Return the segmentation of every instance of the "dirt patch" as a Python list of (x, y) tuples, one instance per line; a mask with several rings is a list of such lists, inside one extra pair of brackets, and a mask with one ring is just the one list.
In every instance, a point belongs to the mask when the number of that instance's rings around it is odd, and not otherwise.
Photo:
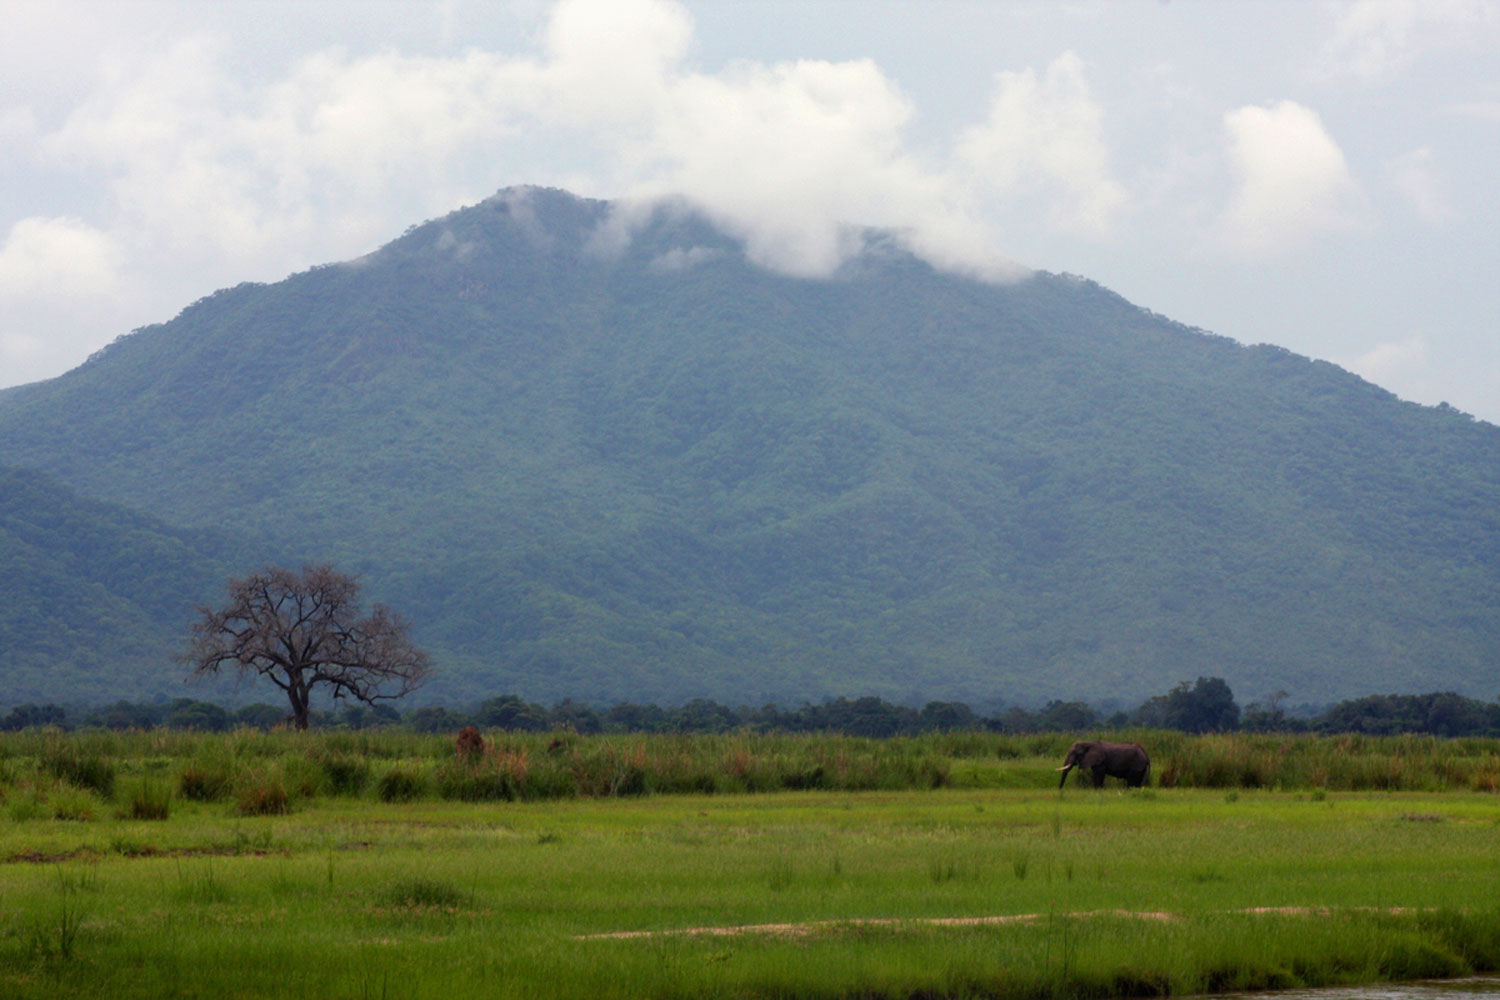
[(151, 845), (127, 845), (114, 850), (80, 849), (58, 852), (22, 851), (0, 858), (0, 864), (52, 864), (80, 860), (101, 860), (108, 857), (120, 857), (132, 859), (170, 857), (264, 857), (285, 852), (263, 848), (214, 847), (161, 849)]
[[(163, 848), (149, 843), (132, 843), (119, 845), (108, 850), (96, 848), (78, 848), (66, 851), (48, 852), (37, 850), (22, 850), (0, 857), (0, 864), (53, 864), (81, 860), (100, 860), (110, 857), (120, 857), (130, 859), (212, 857), (255, 857), (260, 858), (272, 856), (292, 857), (291, 848), (257, 843), (253, 845), (231, 844)], [(338, 851), (359, 851), (375, 848), (376, 842), (367, 840), (342, 841), (333, 847)]]
[[(1035, 913), (969, 917), (933, 918), (873, 918), (745, 925), (709, 926), (650, 931), (616, 931), (575, 936), (575, 940), (637, 939), (672, 936), (735, 936), (752, 935), (799, 937), (840, 928), (883, 927), (927, 927), (1031, 924), (1060, 917), (1075, 919), (1112, 917), (1160, 922), (1180, 920), (1182, 915), (1156, 911), (1131, 911), (1118, 909), (1050, 914)], [(1388, 908), (1362, 907), (1331, 908), (1327, 907), (1254, 907), (1225, 911), (1233, 914), (1295, 916), (1328, 916), (1338, 912), (1376, 912), (1392, 914), (1417, 912), (1411, 908), (1398, 907)]]
[[(721, 936), (758, 935), (796, 937), (836, 928), (920, 926), (974, 926), (1036, 923), (1050, 918), (1048, 914), (1012, 914), (988, 916), (933, 918), (862, 918), (791, 923), (699, 927), (654, 931), (625, 931), (578, 935), (579, 940), (647, 938), (661, 936)], [(1157, 912), (1110, 910), (1049, 915), (1053, 917), (1090, 918), (1102, 916), (1113, 916), (1158, 921), (1176, 920), (1175, 915)]]
[(52, 864), (83, 859), (99, 859), (106, 856), (104, 852), (88, 849), (76, 849), (62, 852), (21, 851), (0, 859), (0, 863), (45, 864)]

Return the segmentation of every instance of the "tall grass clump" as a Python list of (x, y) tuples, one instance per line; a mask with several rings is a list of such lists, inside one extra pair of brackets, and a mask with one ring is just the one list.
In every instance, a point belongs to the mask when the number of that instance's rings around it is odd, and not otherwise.
[(195, 762), (189, 762), (181, 768), (178, 777), (178, 789), (183, 798), (194, 801), (207, 802), (222, 800), (227, 796), (233, 784), (233, 777), (228, 771), (206, 768)]
[(41, 769), (55, 778), (78, 788), (87, 789), (106, 799), (113, 795), (117, 771), (112, 761), (103, 752), (78, 740), (57, 736), (49, 740), (40, 758)]
[(426, 776), (420, 767), (409, 765), (394, 765), (385, 771), (376, 782), (377, 792), (381, 800), (387, 802), (407, 802), (416, 800), (427, 794), (428, 784)]
[(318, 762), (321, 768), (325, 785), (331, 793), (337, 795), (356, 796), (363, 792), (369, 782), (371, 769), (369, 757), (354, 752), (340, 751), (322, 755)]
[(120, 808), (120, 814), (127, 818), (139, 820), (165, 820), (169, 818), (173, 796), (170, 786), (162, 782), (148, 778), (141, 778), (130, 781), (122, 788)]
[(1425, 735), (1373, 736), (1350, 734), (1331, 736), (1238, 733), (1195, 736), (1162, 733), (1143, 741), (1152, 753), (1154, 780), (1163, 787), (1325, 789), (1339, 791), (1389, 791), (1500, 790), (1500, 740), (1448, 740)]
[(326, 772), (319, 761), (302, 753), (288, 753), (266, 763), (266, 767), (279, 771), (288, 793), (292, 798), (305, 800), (317, 798), (327, 790)]
[(243, 766), (235, 757), (227, 741), (222, 739), (205, 738), (199, 743), (190, 757), (180, 766), (177, 778), (178, 792), (185, 799), (202, 802), (211, 802), (225, 800), (234, 788), (238, 774), (243, 770)]
[(381, 895), (388, 904), (401, 907), (418, 908), (454, 909), (470, 901), (472, 896), (451, 883), (436, 879), (420, 877), (401, 881), (388, 887)]
[(610, 740), (584, 744), (574, 752), (572, 759), (578, 793), (590, 797), (624, 797), (644, 795), (648, 792), (648, 751), (642, 740), (616, 741)]
[(290, 811), (291, 799), (283, 773), (277, 768), (263, 768), (246, 774), (235, 789), (235, 813), (244, 816), (267, 815), (283, 815)]
[(6, 814), (11, 821), (19, 823), (38, 819), (46, 815), (46, 799), (35, 787), (28, 789), (13, 788), (6, 798)]
[(89, 790), (61, 784), (48, 796), (47, 805), (53, 817), (60, 820), (84, 822), (92, 821), (95, 817), (99, 801)]
[(507, 743), (492, 743), (476, 756), (455, 756), (437, 767), (434, 778), (438, 793), (442, 798), (466, 801), (508, 801), (525, 798), (546, 797), (561, 797), (560, 790), (566, 784), (567, 794), (572, 795), (571, 780), (565, 783), (557, 780), (558, 762), (541, 762), (541, 768), (534, 768), (531, 755), (525, 746), (514, 746)]

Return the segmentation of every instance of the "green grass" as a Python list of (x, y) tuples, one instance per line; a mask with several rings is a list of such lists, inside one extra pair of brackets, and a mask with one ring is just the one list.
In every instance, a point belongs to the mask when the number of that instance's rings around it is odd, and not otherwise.
[[(720, 794), (785, 790), (864, 790), (944, 787), (1047, 788), (1074, 733), (1013, 736), (976, 732), (942, 733), (886, 740), (830, 735), (727, 734), (578, 736), (571, 733), (489, 733), (486, 754), (471, 762), (456, 760), (452, 736), (401, 730), (270, 732), (242, 729), (224, 735), (162, 730), (60, 734), (46, 729), (0, 734), (0, 796), (16, 786), (63, 783), (109, 800), (117, 778), (148, 777), (168, 780), (179, 798), (201, 801), (233, 800), (253, 778), (280, 780), (292, 801), (327, 795), (498, 800), (711, 792)], [(1500, 791), (1500, 738), (1446, 739), (1422, 736), (1323, 736), (1249, 733), (1197, 736), (1168, 731), (1132, 730), (1110, 735), (1139, 741), (1152, 752), (1151, 784), (1167, 787), (1349, 791)]]
[[(546, 997), (550, 998), (893, 997), (1105, 998), (1445, 976), (1500, 968), (1500, 800), (1482, 788), (1497, 742), (1149, 735), (1161, 784), (1141, 791), (1054, 786), (1064, 738), (963, 734), (885, 741), (822, 737), (517, 737), (493, 733), (487, 756), (469, 765), (454, 759), (451, 738), (402, 733), (151, 733), (7, 734), (0, 746), (0, 997)], [(689, 934), (689, 928), (801, 924), (803, 933)], [(1339, 791), (1362, 775), (1433, 791)], [(1024, 918), (966, 924), (931, 920)]]
[[(1110, 997), (1461, 974), (1500, 965), (1500, 860), (1491, 849), (1500, 828), (1495, 798), (1473, 793), (1307, 794), (1170, 789), (1098, 792), (949, 789), (919, 791), (807, 792), (495, 802), (316, 798), (289, 815), (236, 816), (233, 802), (176, 801), (168, 818), (1, 821), (0, 995), (18, 998), (70, 996), (569, 997)], [(688, 936), (687, 927), (816, 922), (808, 935)], [(926, 919), (1034, 915), (1028, 923), (932, 925)], [(666, 932), (626, 939), (589, 937), (619, 931)], [(1246, 912), (1263, 907), (1320, 908), (1319, 912)], [(1113, 911), (1173, 913), (1168, 922)]]

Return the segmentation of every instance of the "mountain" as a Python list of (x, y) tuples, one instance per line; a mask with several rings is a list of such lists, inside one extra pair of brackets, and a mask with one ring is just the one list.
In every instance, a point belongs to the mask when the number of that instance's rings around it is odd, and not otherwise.
[(212, 601), (228, 573), (246, 557), (247, 548), (208, 532), (175, 530), (150, 518), (113, 505), (87, 500), (35, 471), (0, 467), (0, 600), (0, 665), (4, 678), (3, 702), (10, 704), (72, 700), (100, 702), (126, 697), (141, 699), (182, 696), (180, 678), (163, 676), (163, 666), (180, 647), (195, 605)]
[[(177, 530), (233, 534), (284, 561), (325, 560), (362, 576), (369, 594), (404, 613), (442, 670), (426, 696), (456, 700), (513, 691), (535, 699), (787, 701), (851, 694), (993, 703), (1071, 697), (1132, 703), (1199, 675), (1223, 676), (1245, 701), (1285, 688), (1296, 701), (1442, 689), (1492, 697), (1500, 628), (1500, 429), (1450, 409), (1414, 406), (1338, 368), (1268, 346), (1249, 347), (1168, 321), (1082, 278), (1042, 273), (1005, 285), (933, 271), (880, 232), (863, 233), (863, 250), (829, 280), (788, 277), (751, 264), (738, 242), (683, 205), (634, 216), (554, 190), (514, 189), (419, 227), (362, 259), (209, 295), (167, 323), (134, 331), (61, 378), (0, 392), (0, 464), (38, 470), (84, 496), (146, 513)], [(67, 659), (41, 651), (32, 662), (50, 671)]]

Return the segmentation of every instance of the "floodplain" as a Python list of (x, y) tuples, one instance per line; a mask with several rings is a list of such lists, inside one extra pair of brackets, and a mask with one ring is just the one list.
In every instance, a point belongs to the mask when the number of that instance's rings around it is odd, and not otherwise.
[[(692, 737), (492, 736), (482, 760), (454, 760), (451, 736), (244, 732), (226, 735), (33, 733), (0, 737), (0, 994), (7, 997), (772, 998), (1089, 998), (1175, 995), (1458, 976), (1500, 969), (1500, 800), (1485, 784), (1500, 758), (1496, 741), (1257, 742), (1247, 738), (1159, 736), (1153, 788), (1055, 786), (1064, 737), (1010, 740), (985, 734), (901, 741), (735, 735)], [(1283, 762), (1328, 760), (1323, 782), (1250, 780), (1248, 768), (1216, 770), (1236, 781), (1191, 783), (1191, 761), (1228, 755)], [(1351, 774), (1402, 775), (1416, 788), (1338, 788), (1345, 764)]]

